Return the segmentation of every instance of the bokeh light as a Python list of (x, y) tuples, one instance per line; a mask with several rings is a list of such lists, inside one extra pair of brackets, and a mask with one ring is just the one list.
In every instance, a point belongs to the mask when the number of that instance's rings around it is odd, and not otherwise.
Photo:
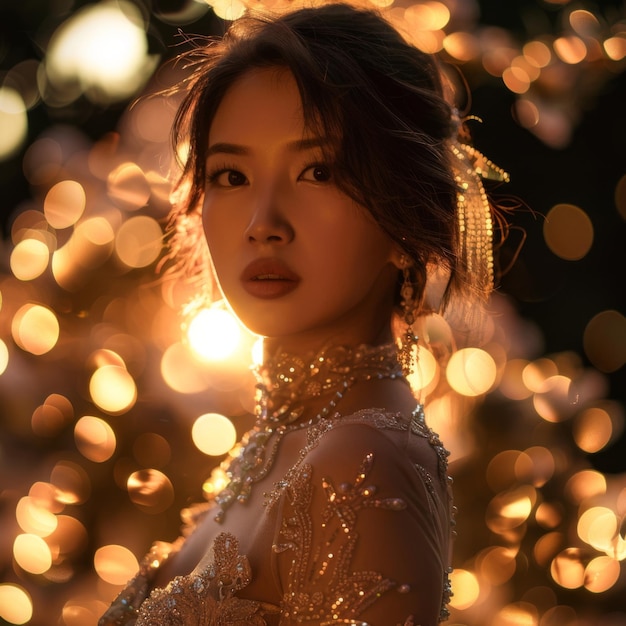
[(18, 585), (7, 583), (0, 583), (0, 617), (10, 624), (20, 625), (28, 623), (31, 619), (33, 614), (33, 610), (32, 599), (26, 590), (22, 587)]
[(17, 244), (12, 250), (10, 260), (10, 266), (13, 273), (17, 279), (25, 281), (32, 280), (40, 276), (47, 269), (50, 257), (50, 251), (45, 243), (37, 239), (24, 239)]
[(210, 385), (210, 378), (204, 370), (198, 367), (198, 362), (183, 343), (177, 342), (167, 348), (162, 356), (161, 363), (161, 374), (166, 384), (172, 389), (178, 392), (190, 394), (199, 392), (207, 389)]
[(170, 507), (174, 500), (174, 492), (172, 484), (168, 477), (163, 473), (155, 469), (144, 469), (132, 473), (127, 480), (127, 487), (130, 500), (141, 509), (154, 514), (163, 512)]
[(613, 372), (622, 367), (626, 362), (626, 317), (616, 310), (601, 311), (591, 319), (584, 330), (583, 341), (585, 353), (596, 368), (604, 372)]
[(85, 191), (79, 182), (71, 180), (65, 180), (54, 185), (47, 193), (44, 202), (44, 213), (49, 224), (56, 229), (63, 229), (74, 225), (82, 215), (85, 209), (86, 203), (86, 198)]
[(77, 448), (84, 457), (92, 461), (100, 463), (109, 460), (115, 451), (116, 443), (116, 438), (113, 430), (107, 422), (97, 417), (91, 416), (83, 416), (77, 422), (74, 429), (74, 436)]
[(576, 548), (567, 548), (559, 553), (553, 560), (550, 566), (550, 572), (554, 580), (561, 586), (567, 589), (576, 589), (582, 587), (585, 581), (585, 568), (580, 549)]
[(496, 376), (496, 364), (492, 357), (484, 350), (477, 348), (465, 348), (457, 351), (450, 357), (446, 371), (447, 380), (453, 389), (464, 396), (476, 396), (486, 393), (494, 384)]
[(53, 437), (59, 434), (65, 426), (69, 424), (74, 418), (74, 411), (73, 406), (69, 399), (60, 394), (50, 394), (45, 400), (43, 404), (36, 407), (31, 416), (31, 426), (33, 433), (41, 437)]
[[(84, 7), (76, 11), (54, 34), (49, 43), (46, 60), (46, 75), (52, 86), (56, 88), (57, 100), (53, 100), (58, 106), (59, 92), (63, 94), (61, 102), (78, 97), (82, 93), (97, 101), (118, 101), (131, 96), (143, 85), (153, 69), (156, 61), (148, 56), (148, 45), (142, 17), (137, 7), (129, 2), (106, 0), (97, 4)], [(75, 91), (70, 90), (70, 86), (74, 86)]]
[(238, 322), (231, 313), (220, 308), (201, 308), (194, 313), (188, 324), (186, 335), (190, 346), (197, 355), (204, 359), (218, 361), (226, 358), (236, 350), (241, 339), (241, 328)]
[(565, 488), (565, 494), (569, 496), (577, 505), (589, 498), (606, 493), (607, 483), (605, 476), (599, 471), (590, 469), (586, 469), (577, 472), (572, 475), (567, 482)]
[(94, 403), (102, 410), (113, 415), (126, 412), (135, 404), (137, 397), (137, 390), (135, 382), (130, 373), (123, 367), (115, 365), (103, 365), (94, 372), (89, 382), (89, 392)]
[(20, 94), (12, 88), (4, 86), (0, 86), (0, 161), (6, 160), (19, 150), (26, 139), (28, 130), (28, 120), (25, 104)]
[(0, 338), (0, 375), (2, 375), (6, 369), (9, 363), (9, 353), (8, 348), (5, 342)]
[(29, 496), (25, 496), (20, 499), (16, 508), (16, 519), (20, 527), (25, 533), (34, 534), (42, 537), (46, 537), (56, 530), (58, 524), (56, 515), (45, 507), (40, 505), (36, 498)]
[(576, 419), (573, 428), (573, 433), (574, 439), (579, 448), (585, 452), (590, 453), (595, 453), (603, 449), (609, 442), (614, 434), (612, 421), (611, 417), (607, 411), (598, 407), (591, 407), (582, 412)]
[(593, 242), (594, 234), (593, 224), (587, 214), (579, 207), (568, 204), (558, 204), (548, 212), (544, 226), (544, 236), (546, 243), (555, 255), (563, 259), (572, 261), (581, 259), (588, 253)]
[(610, 557), (605, 556), (601, 556), (593, 559), (587, 566), (585, 570), (585, 581), (584, 585), (586, 589), (594, 593), (602, 593), (607, 591), (613, 587), (619, 579), (621, 572), (619, 563)]
[(115, 250), (120, 260), (126, 265), (132, 268), (146, 267), (155, 261), (161, 253), (163, 246), (163, 233), (157, 221), (147, 216), (137, 216), (125, 221), (118, 231), (115, 242)]
[(439, 366), (435, 357), (430, 351), (421, 346), (418, 346), (417, 365), (414, 372), (408, 377), (412, 388), (416, 390), (422, 390), (427, 393), (433, 385), (438, 382)]
[(109, 174), (107, 181), (108, 195), (117, 205), (126, 210), (136, 210), (147, 205), (151, 194), (151, 189), (145, 174), (137, 164), (132, 162), (128, 162), (120, 165)]
[(40, 304), (30, 303), (21, 307), (14, 316), (12, 323), (12, 333), (15, 343), (22, 349), (35, 355), (42, 355), (52, 350), (59, 339), (60, 329), (58, 320), (54, 312), (46, 306)]
[(454, 594), (451, 600), (451, 605), (457, 609), (462, 610), (471, 606), (475, 603), (478, 598), (480, 591), (480, 586), (476, 577), (473, 573), (462, 569), (455, 569), (450, 576), (451, 585), (454, 590)]
[(52, 469), (50, 475), (50, 482), (56, 489), (56, 501), (69, 505), (81, 504), (88, 500), (91, 492), (91, 482), (87, 473), (83, 467), (72, 461), (66, 460), (61, 460), (56, 463)]
[(237, 435), (235, 427), (231, 421), (225, 416), (215, 413), (210, 413), (199, 416), (195, 421), (192, 428), (192, 435), (193, 441), (197, 448), (207, 455), (218, 456), (222, 455), (228, 452), (235, 444)]
[(25, 571), (32, 574), (42, 574), (48, 570), (52, 564), (52, 557), (49, 546), (40, 536), (32, 534), (20, 534), (15, 539), (13, 547), (13, 555), (18, 565)]
[(94, 556), (94, 564), (95, 570), (100, 577), (108, 583), (115, 585), (122, 585), (132, 578), (138, 568), (138, 563), (136, 558), (132, 552), (126, 547), (119, 545), (107, 545), (97, 549)]
[(235, 20), (243, 14), (246, 8), (246, 5), (238, 0), (212, 0), (208, 3), (212, 7), (216, 15), (225, 20), (230, 21)]

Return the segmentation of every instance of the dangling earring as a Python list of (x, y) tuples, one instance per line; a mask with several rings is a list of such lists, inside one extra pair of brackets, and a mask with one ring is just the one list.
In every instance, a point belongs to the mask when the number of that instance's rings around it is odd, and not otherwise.
[(411, 279), (410, 264), (407, 258), (402, 256), (403, 266), (402, 270), (403, 274), (403, 280), (400, 293), (401, 297), (402, 317), (402, 321), (405, 327), (398, 340), (398, 360), (406, 377), (410, 376), (414, 371), (418, 356), (418, 337), (415, 333), (413, 327), (415, 320), (415, 313), (417, 306), (417, 296), (415, 286)]

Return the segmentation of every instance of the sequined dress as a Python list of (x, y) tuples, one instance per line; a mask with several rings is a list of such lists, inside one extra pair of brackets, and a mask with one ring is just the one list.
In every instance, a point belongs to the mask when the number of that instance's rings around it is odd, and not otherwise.
[[(220, 522), (215, 520), (215, 504), (193, 509), (183, 538), (172, 544), (155, 543), (137, 574), (102, 617), (98, 626), (247, 626), (351, 624), (361, 626), (434, 626), (448, 616), (446, 607), (450, 594), (448, 578), (452, 519), (452, 507), (445, 449), (436, 434), (425, 425), (421, 408), (408, 418), (373, 408), (336, 419), (323, 419), (310, 427), (294, 430), (281, 439), (281, 453), (246, 503), (235, 503)], [(170, 563), (198, 563), (188, 574), (178, 575), (161, 587), (159, 579)]]

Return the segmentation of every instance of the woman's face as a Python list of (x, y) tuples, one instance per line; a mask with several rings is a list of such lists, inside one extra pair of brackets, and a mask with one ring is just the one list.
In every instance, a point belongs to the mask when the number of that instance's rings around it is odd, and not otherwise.
[(252, 332), (276, 340), (276, 344), (291, 350), (312, 349), (329, 340), (350, 344), (387, 339), (400, 254), (365, 209), (357, 204), (335, 186), (333, 166), (323, 158), (324, 139), (305, 128), (299, 92), (292, 74), (283, 68), (253, 69), (235, 82), (226, 93), (210, 126), (206, 167), (207, 178), (203, 210), (203, 224), (216, 276), (223, 294), (238, 317)]

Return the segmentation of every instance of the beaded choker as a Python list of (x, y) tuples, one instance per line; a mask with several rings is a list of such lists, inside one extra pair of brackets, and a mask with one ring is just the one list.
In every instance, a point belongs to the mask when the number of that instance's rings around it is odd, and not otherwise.
[[(310, 362), (282, 352), (256, 369), (257, 383), (256, 421), (254, 428), (245, 435), (237, 448), (233, 450), (217, 471), (217, 476), (225, 474), (230, 482), (214, 497), (219, 510), (215, 518), (218, 522), (223, 521), (227, 508), (237, 501), (246, 502), (250, 495), (253, 485), (265, 477), (273, 465), (280, 441), (288, 432), (310, 426), (331, 415), (341, 398), (355, 383), (377, 379), (388, 379), (403, 378), (402, 369), (397, 359), (397, 349), (394, 343), (378, 346), (360, 346), (356, 348), (334, 346), (321, 350)], [(310, 419), (302, 419), (308, 404), (330, 396), (327, 403)]]

